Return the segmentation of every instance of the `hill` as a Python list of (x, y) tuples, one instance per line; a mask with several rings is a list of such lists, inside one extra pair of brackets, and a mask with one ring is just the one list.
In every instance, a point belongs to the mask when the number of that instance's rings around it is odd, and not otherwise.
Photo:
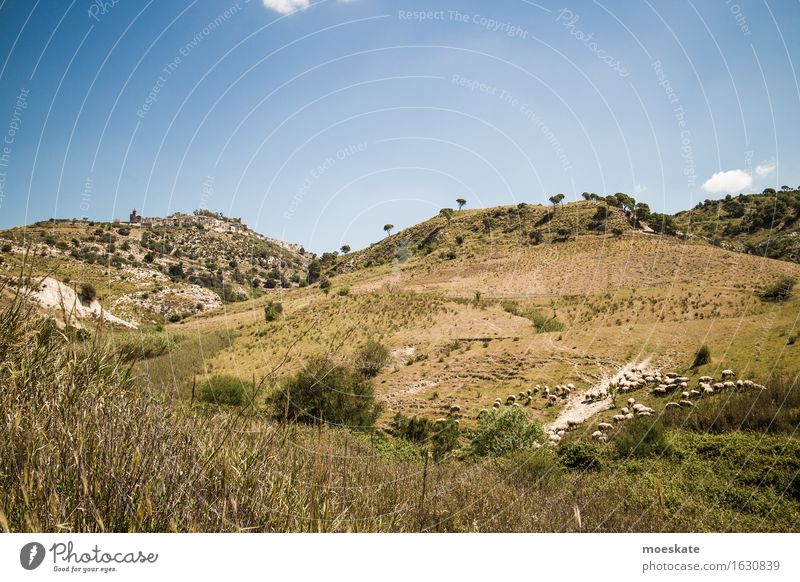
[[(0, 430), (14, 435), (0, 452), (0, 472), (9, 495), (0, 500), (0, 522), (7, 529), (62, 527), (79, 531), (244, 531), (796, 531), (800, 522), (799, 441), (800, 414), (798, 320), (800, 301), (793, 289), (800, 265), (713, 245), (665, 219), (598, 199), (561, 206), (523, 206), (445, 213), (354, 253), (316, 257), (300, 253), (286, 284), (225, 304), (217, 294), (218, 307), (191, 310), (165, 326), (93, 327), (88, 334), (56, 334), (51, 320), (34, 317), (17, 294), (0, 313), (0, 408)], [(33, 232), (39, 239), (29, 246), (41, 273), (64, 264), (71, 282), (96, 277), (110, 288), (102, 303), (118, 314), (128, 296), (207, 289), (176, 276), (175, 265), (196, 269), (227, 244), (243, 244), (244, 257), (232, 254), (222, 277), (235, 283), (255, 238), (224, 221), (219, 231), (190, 225), (147, 226), (46, 223), (32, 227), (2, 255), (17, 268)], [(79, 235), (79, 248), (128, 243), (138, 264), (110, 265), (117, 252), (105, 247), (106, 265), (76, 257), (61, 243)], [(98, 467), (67, 497), (54, 474), (76, 483), (83, 465), (61, 445), (72, 434)], [(26, 404), (30, 394), (53, 405), (41, 414)], [(99, 316), (97, 303), (88, 296), (81, 306)], [(64, 270), (44, 286), (64, 285)], [(98, 509), (91, 515), (71, 509), (77, 504)]]
[(0, 232), (0, 274), (6, 278), (16, 278), (27, 264), (26, 277), (34, 281), (47, 276), (57, 281), (50, 294), (39, 294), (40, 303), (46, 307), (57, 307), (66, 293), (58, 286), (67, 286), (75, 294), (83, 286), (92, 288), (104, 308), (120, 318), (138, 323), (164, 323), (228, 302), (248, 299), (275, 288), (298, 286), (303, 279), (310, 256), (300, 247), (265, 237), (247, 228), (241, 221), (199, 210), (194, 215), (176, 214), (162, 218), (150, 218), (128, 223), (69, 220), (51, 220)]
[(721, 200), (706, 200), (691, 210), (677, 213), (674, 220), (680, 230), (703, 239), (710, 243), (741, 252), (794, 262), (798, 262), (800, 255), (800, 190), (780, 190), (768, 189), (759, 194), (728, 196)]

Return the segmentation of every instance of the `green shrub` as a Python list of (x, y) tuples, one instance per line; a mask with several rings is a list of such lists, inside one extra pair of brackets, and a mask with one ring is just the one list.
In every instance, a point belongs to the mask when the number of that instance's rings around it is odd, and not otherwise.
[(481, 457), (498, 457), (516, 451), (533, 447), (536, 442), (545, 443), (545, 434), (539, 422), (528, 418), (527, 413), (520, 407), (511, 407), (500, 411), (494, 409), (477, 421), (478, 425), (470, 438), (469, 451), (471, 455)]
[(200, 384), (198, 396), (200, 401), (215, 404), (237, 406), (242, 404), (248, 400), (252, 391), (252, 384), (244, 381), (237, 377), (226, 375), (216, 375)]
[(679, 427), (706, 433), (722, 433), (732, 431), (753, 431), (759, 433), (793, 433), (800, 424), (800, 385), (795, 381), (778, 378), (769, 383), (766, 390), (749, 390), (705, 398), (697, 402), (692, 409), (670, 409), (662, 418), (665, 425)]
[(340, 297), (344, 297), (349, 295), (350, 291), (350, 287), (340, 287), (337, 293)]
[(358, 373), (325, 359), (320, 359), (308, 364), (294, 376), (284, 381), (268, 399), (268, 403), (275, 413), (276, 418), (308, 424), (317, 424), (324, 423), (358, 429), (369, 429), (373, 427), (381, 409), (375, 401), (373, 385)]
[(567, 443), (559, 448), (558, 453), (560, 464), (567, 469), (582, 470), (599, 470), (601, 467), (601, 454), (599, 450), (595, 445), (582, 441), (576, 441)]
[(696, 368), (709, 363), (711, 360), (711, 355), (710, 350), (708, 346), (704, 344), (700, 348), (697, 352), (694, 359), (692, 366)]
[(12, 245), (9, 243), (4, 243), (0, 249), (3, 253), (10, 253), (12, 250)]
[(365, 378), (372, 378), (377, 376), (388, 363), (390, 359), (390, 354), (388, 349), (378, 341), (371, 339), (357, 352), (355, 367)]
[(521, 316), (521, 310), (518, 303), (514, 301), (508, 300), (501, 302), (501, 307), (507, 312), (513, 315), (517, 316)]
[(661, 422), (650, 417), (639, 417), (628, 423), (623, 433), (617, 436), (614, 442), (617, 454), (621, 457), (632, 457), (641, 458), (662, 456), (670, 453), (670, 446), (666, 438), (664, 428)]
[(97, 294), (95, 289), (93, 285), (89, 283), (82, 283), (80, 287), (79, 294), (80, 301), (85, 304), (90, 303), (96, 299)]
[(526, 315), (532, 322), (537, 333), (543, 333), (561, 331), (563, 330), (563, 325), (556, 319), (555, 314), (553, 317), (549, 317), (545, 314), (538, 310), (531, 310)]
[(793, 278), (788, 276), (784, 276), (766, 286), (761, 292), (760, 297), (766, 301), (781, 301), (787, 298), (791, 295), (794, 286), (797, 281)]
[(283, 307), (282, 303), (270, 300), (264, 307), (264, 311), (265, 321), (270, 322), (276, 321), (283, 313)]

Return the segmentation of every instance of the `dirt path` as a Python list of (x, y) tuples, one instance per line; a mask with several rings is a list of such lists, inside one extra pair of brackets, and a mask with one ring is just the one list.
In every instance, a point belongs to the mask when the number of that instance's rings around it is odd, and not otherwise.
[[(582, 392), (573, 395), (568, 403), (555, 420), (544, 427), (548, 432), (554, 433), (560, 430), (567, 430), (570, 422), (582, 423), (593, 416), (612, 407), (612, 402), (609, 392), (610, 384), (618, 382), (626, 373), (630, 373), (635, 367), (645, 371), (651, 362), (649, 357), (640, 362), (632, 361), (619, 368), (613, 376), (604, 376), (599, 382)], [(589, 393), (595, 393), (602, 396), (593, 402), (587, 398)]]

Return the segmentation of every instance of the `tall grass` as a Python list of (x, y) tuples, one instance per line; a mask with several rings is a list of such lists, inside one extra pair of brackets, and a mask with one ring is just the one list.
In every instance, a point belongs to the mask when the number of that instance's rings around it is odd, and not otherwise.
[[(691, 439), (679, 448), (688, 451), (680, 465), (660, 459), (604, 460), (601, 472), (557, 471), (551, 458), (536, 458), (518, 467), (514, 457), (435, 464), (404, 452), (411, 444), (375, 434), (354, 433), (348, 430), (274, 423), (249, 404), (233, 409), (176, 402), (137, 382), (132, 369), (107, 342), (103, 330), (95, 330), (90, 341), (78, 344), (34, 314), (19, 296), (0, 315), (0, 530), (13, 531), (579, 531), (797, 530), (800, 519), (797, 500), (786, 496), (799, 446), (785, 437), (744, 439), (749, 451), (764, 445), (764, 460), (778, 449), (787, 451), (781, 480), (762, 485), (754, 471), (737, 482), (738, 457), (729, 465), (711, 467), (706, 459), (688, 455), (694, 445)], [(749, 494), (756, 495), (758, 503), (741, 503)], [(576, 524), (574, 507), (579, 506), (582, 524)], [(653, 486), (655, 480), (665, 484), (661, 491)]]

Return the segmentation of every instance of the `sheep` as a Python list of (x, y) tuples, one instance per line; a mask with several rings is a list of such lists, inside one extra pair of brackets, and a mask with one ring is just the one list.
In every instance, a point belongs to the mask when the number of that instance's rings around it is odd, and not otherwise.
[(545, 388), (543, 392), (543, 396), (546, 398), (549, 397), (551, 391), (549, 386), (545, 386)]
[(598, 430), (591, 434), (591, 438), (596, 441), (599, 440), (600, 437), (604, 436), (602, 432)]
[(694, 403), (689, 400), (683, 399), (679, 401), (679, 405), (682, 407), (693, 407)]
[(513, 395), (509, 395), (506, 400), (506, 406), (514, 404), (516, 401), (516, 396), (512, 394)]
[(633, 413), (629, 413), (625, 415), (624, 414), (625, 419), (632, 419), (634, 418), (634, 414)]
[(487, 415), (488, 415), (488, 410), (485, 408), (484, 408), (480, 410), (477, 416), (477, 419), (479, 419)]
[(499, 409), (501, 405), (499, 402), (496, 402), (491, 406), (495, 409)]
[(558, 399), (559, 398), (555, 395), (553, 394), (548, 397), (548, 404), (551, 406), (555, 405)]
[(597, 425), (598, 430), (602, 431), (609, 430), (613, 429), (613, 425), (609, 423), (602, 422)]
[(629, 407), (632, 407), (636, 401), (634, 398), (629, 398), (627, 401)]
[(653, 388), (651, 392), (655, 395), (666, 395), (667, 391), (666, 387), (660, 386), (659, 387)]
[(649, 417), (653, 415), (653, 413), (648, 411), (642, 411), (638, 413), (637, 416), (642, 417)]
[(671, 372), (666, 374), (666, 376), (669, 378), (677, 378), (678, 376), (678, 374), (673, 372)]
[(736, 375), (734, 371), (730, 369), (726, 369), (721, 372), (722, 379), (735, 377)]
[(532, 393), (531, 389), (527, 389), (526, 391), (526, 395), (527, 397), (531, 397)]
[(525, 399), (524, 404), (525, 406), (529, 406), (532, 404), (533, 400), (534, 399), (530, 396), (529, 396)]
[(525, 392), (521, 391), (519, 393), (517, 397), (521, 400), (525, 398), (526, 396)]
[(736, 380), (736, 388), (739, 389), (743, 388), (744, 387), (744, 383), (742, 380), (738, 380), (737, 382)]
[(565, 388), (562, 398), (567, 399), (569, 399), (571, 393), (571, 389), (568, 387), (566, 388)]
[(450, 413), (453, 414), (459, 413), (461, 411), (461, 407), (457, 405), (452, 405), (450, 408)]
[(710, 395), (714, 394), (714, 389), (706, 383), (703, 388), (702, 395)]
[(665, 410), (667, 409), (676, 408), (680, 408), (680, 404), (679, 404), (675, 402), (668, 402), (665, 406)]
[(521, 406), (520, 404), (515, 402), (516, 403), (512, 404), (512, 407), (515, 407), (520, 408)]
[(717, 392), (724, 390), (725, 386), (724, 387), (724, 383), (720, 382), (713, 384), (714, 391)]
[(754, 387), (754, 382), (751, 380), (745, 380), (744, 383), (745, 387), (750, 388)]
[(549, 437), (549, 441), (554, 444), (556, 444), (560, 443), (561, 439), (562, 438), (555, 434), (551, 434)]
[(596, 440), (599, 442), (603, 443), (608, 442), (608, 436), (604, 434), (603, 434)]
[(734, 382), (730, 381), (727, 381), (723, 383), (725, 389), (734, 389), (736, 388), (736, 384)]
[(612, 417), (615, 422), (620, 422), (626, 420), (626, 419), (625, 415), (621, 414), (619, 414)]
[(636, 404), (633, 404), (632, 408), (634, 412), (638, 412), (643, 409), (646, 408), (643, 404), (639, 403), (634, 403)]
[(566, 432), (565, 430), (561, 429), (556, 432), (556, 435), (563, 438), (565, 436)]
[(710, 383), (714, 381), (714, 378), (706, 375), (707, 376), (702, 376), (699, 378), (699, 382), (702, 383)]
[(534, 388), (533, 390), (534, 394), (538, 394), (541, 388), (540, 385), (537, 384)]
[(441, 425), (446, 423), (446, 419), (444, 418), (439, 418), (435, 420), (435, 424), (437, 425)]
[(573, 429), (578, 427), (581, 425), (581, 421), (569, 419), (567, 422), (568, 429), (572, 430)]
[(623, 407), (620, 411), (622, 415), (623, 414), (624, 415), (629, 413), (629, 409), (627, 407)]
[(572, 383), (570, 383), (566, 385), (566, 388), (571, 391), (574, 390), (575, 390), (576, 386)]
[(688, 400), (690, 397), (690, 393), (687, 391), (685, 391), (681, 393), (681, 398), (685, 400)]
[(700, 396), (701, 394), (701, 392), (697, 390), (691, 390), (690, 392), (689, 390), (690, 397), (695, 398)]

